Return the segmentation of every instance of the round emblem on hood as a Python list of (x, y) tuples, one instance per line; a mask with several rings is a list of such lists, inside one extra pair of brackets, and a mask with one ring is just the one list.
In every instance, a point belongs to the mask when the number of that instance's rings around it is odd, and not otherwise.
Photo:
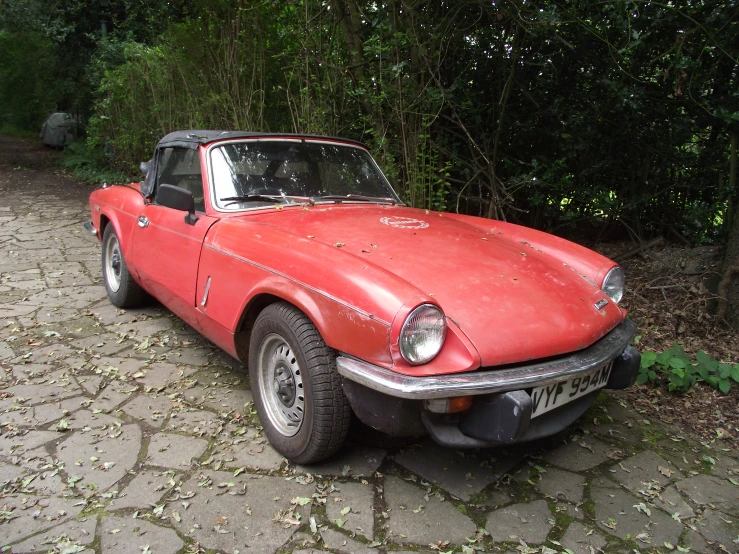
[(381, 223), (388, 225), (395, 228), (420, 229), (429, 227), (428, 223), (420, 220), (404, 217), (394, 216), (392, 217), (383, 217), (380, 219)]

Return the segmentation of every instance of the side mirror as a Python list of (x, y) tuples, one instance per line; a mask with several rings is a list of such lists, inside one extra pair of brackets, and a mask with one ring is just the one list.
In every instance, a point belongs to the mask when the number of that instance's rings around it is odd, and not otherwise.
[(187, 224), (194, 225), (198, 220), (195, 214), (194, 198), (192, 192), (183, 188), (167, 184), (161, 184), (156, 191), (156, 203), (162, 206), (181, 211), (188, 212), (184, 219)]
[(150, 161), (142, 161), (140, 164), (139, 168), (143, 176), (146, 177), (150, 169), (152, 160), (148, 160)]

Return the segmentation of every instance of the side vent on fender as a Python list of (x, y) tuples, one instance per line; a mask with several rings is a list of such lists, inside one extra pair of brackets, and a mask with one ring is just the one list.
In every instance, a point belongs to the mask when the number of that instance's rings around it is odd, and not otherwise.
[(208, 297), (211, 284), (211, 278), (210, 275), (207, 279), (206, 284), (204, 290), (203, 297), (201, 303), (201, 307), (205, 307)]

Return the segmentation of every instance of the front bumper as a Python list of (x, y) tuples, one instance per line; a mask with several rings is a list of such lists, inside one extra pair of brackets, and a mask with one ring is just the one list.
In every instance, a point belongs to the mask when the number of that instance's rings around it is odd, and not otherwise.
[[(345, 356), (337, 357), (337, 369), (344, 378), (344, 389), (357, 416), (371, 426), (392, 435), (412, 435), (427, 432), (440, 444), (453, 447), (480, 447), (529, 441), (555, 433), (567, 427), (585, 412), (597, 395), (596, 391), (531, 420), (532, 406), (530, 392), (532, 388), (562, 382), (590, 372), (613, 361), (613, 368), (606, 388), (615, 389), (625, 388), (633, 384), (639, 369), (640, 353), (630, 346), (636, 327), (630, 320), (625, 320), (596, 343), (580, 351), (556, 359), (501, 369), (488, 369), (466, 373), (425, 377), (407, 376)], [(437, 414), (424, 409), (424, 400), (476, 395), (471, 409), (460, 414)]]
[(83, 223), (83, 227), (86, 232), (90, 235), (97, 237), (98, 237), (98, 232), (94, 225), (92, 221), (87, 221)]
[(352, 358), (341, 356), (337, 358), (337, 370), (343, 377), (376, 391), (393, 397), (416, 400), (497, 393), (541, 386), (561, 381), (587, 373), (617, 358), (631, 342), (636, 330), (635, 324), (630, 320), (625, 320), (593, 345), (570, 355), (553, 360), (518, 366), (508, 369), (493, 369), (437, 376), (417, 377), (404, 375)]

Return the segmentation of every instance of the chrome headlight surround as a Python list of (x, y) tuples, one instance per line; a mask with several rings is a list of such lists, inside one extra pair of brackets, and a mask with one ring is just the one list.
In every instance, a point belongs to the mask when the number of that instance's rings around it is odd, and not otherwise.
[(437, 356), (444, 344), (447, 328), (444, 314), (437, 306), (430, 304), (422, 304), (413, 310), (406, 319), (401, 329), (398, 341), (399, 349), (403, 359), (412, 365), (421, 365), (429, 362)]
[(611, 269), (607, 274), (603, 282), (602, 288), (603, 292), (615, 303), (618, 304), (621, 300), (623, 296), (625, 285), (625, 274), (623, 270), (619, 265)]

